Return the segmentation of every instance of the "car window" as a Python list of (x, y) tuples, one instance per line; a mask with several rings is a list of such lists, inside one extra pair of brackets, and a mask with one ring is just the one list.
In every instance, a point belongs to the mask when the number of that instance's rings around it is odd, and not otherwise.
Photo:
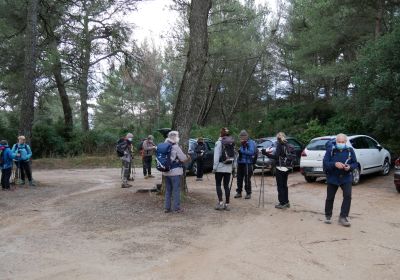
[(356, 137), (358, 138), (351, 139), (350, 142), (352, 145), (354, 149), (368, 149), (369, 147), (369, 145), (367, 141), (365, 141), (365, 137)]
[(194, 151), (196, 146), (196, 142), (194, 141), (190, 141), (189, 144), (189, 150)]
[(293, 139), (289, 139), (287, 140), (289, 144), (293, 145), (296, 150), (300, 150), (302, 147), (300, 143)]
[(375, 142), (375, 141), (368, 137), (363, 137), (364, 140), (368, 146), (369, 149), (377, 149), (377, 142)]
[(267, 140), (265, 141), (257, 144), (258, 149), (259, 148), (268, 148), (272, 146), (273, 144), (273, 142), (269, 140)]
[(205, 142), (207, 143), (207, 148), (210, 150), (214, 150), (215, 147), (215, 143), (210, 141)]
[(327, 138), (323, 139), (316, 139), (311, 141), (306, 147), (309, 150), (313, 150), (317, 151), (318, 150), (322, 150), (320, 151), (326, 150), (326, 145), (329, 140), (330, 142), (330, 139), (326, 139)]

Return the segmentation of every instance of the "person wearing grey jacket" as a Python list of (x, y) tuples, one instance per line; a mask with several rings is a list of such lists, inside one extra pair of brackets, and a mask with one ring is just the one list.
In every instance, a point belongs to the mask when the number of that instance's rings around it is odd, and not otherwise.
[[(176, 213), (182, 212), (182, 208), (180, 206), (180, 189), (181, 177), (184, 171), (183, 168), (183, 163), (187, 162), (191, 158), (184, 154), (182, 150), (179, 146), (179, 133), (176, 131), (172, 131), (168, 133), (168, 138), (164, 141), (172, 144), (171, 152), (170, 157), (172, 163), (172, 168), (167, 172), (162, 172), (165, 177), (165, 183), (166, 187), (165, 192), (165, 203), (164, 212), (167, 213), (173, 211)], [(171, 198), (173, 201), (173, 209), (171, 209)]]
[[(234, 162), (229, 163), (225, 163), (221, 161), (221, 157), (223, 152), (223, 144), (233, 144), (234, 140), (229, 134), (229, 130), (226, 128), (222, 128), (220, 132), (220, 136), (218, 140), (215, 145), (214, 152), (213, 173), (215, 173), (216, 190), (218, 199), (218, 202), (215, 208), (217, 210), (230, 210), (229, 204), (230, 200), (230, 191), (229, 184), (231, 176), (234, 170)], [(225, 194), (225, 204), (223, 198), (223, 194), (221, 184), (223, 183)]]

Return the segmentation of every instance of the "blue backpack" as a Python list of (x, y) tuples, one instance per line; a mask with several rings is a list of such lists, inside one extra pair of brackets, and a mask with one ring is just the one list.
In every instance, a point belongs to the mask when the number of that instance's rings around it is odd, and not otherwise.
[(164, 142), (157, 145), (156, 156), (156, 169), (159, 171), (163, 172), (167, 172), (175, 168), (183, 166), (177, 160), (173, 161), (171, 161), (171, 152), (173, 144), (172, 144), (168, 142)]

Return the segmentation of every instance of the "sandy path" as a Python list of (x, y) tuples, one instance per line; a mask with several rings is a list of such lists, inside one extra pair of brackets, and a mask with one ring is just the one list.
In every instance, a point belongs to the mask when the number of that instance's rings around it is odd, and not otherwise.
[[(118, 170), (112, 169), (86, 170), (38, 171), (34, 175), (41, 184), (34, 190), (23, 188), (15, 192), (0, 192), (0, 279), (340, 279), (397, 279), (400, 272), (400, 244), (399, 195), (394, 189), (392, 176), (384, 177), (375, 176), (364, 178), (362, 184), (354, 188), (351, 216), (352, 228), (345, 228), (336, 224), (326, 225), (322, 223), (325, 188), (323, 183), (306, 184), (299, 173), (292, 174), (289, 180), (292, 209), (281, 211), (273, 207), (276, 197), (274, 178), (267, 177), (265, 209), (257, 208), (259, 189), (254, 189), (253, 197), (249, 202), (242, 199), (232, 201), (232, 212), (218, 212), (212, 209), (216, 200), (211, 173), (202, 183), (189, 179), (190, 197), (184, 204), (187, 210), (183, 215), (163, 214), (162, 209), (162, 198), (152, 194), (140, 194), (135, 192), (138, 188), (152, 186), (155, 181), (144, 180), (138, 177), (134, 183), (135, 187), (127, 190), (119, 188)], [(334, 213), (338, 215), (340, 203), (336, 203)]]

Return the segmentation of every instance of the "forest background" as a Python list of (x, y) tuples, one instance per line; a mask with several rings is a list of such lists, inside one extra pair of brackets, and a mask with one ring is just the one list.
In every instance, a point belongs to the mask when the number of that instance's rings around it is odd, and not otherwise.
[[(374, 137), (393, 153), (400, 155), (400, 0), (301, 0), (277, 1), (277, 11), (272, 14), (267, 5), (261, 5), (251, 0), (213, 0), (208, 13), (206, 35), (208, 50), (203, 74), (190, 101), (190, 136), (217, 139), (220, 127), (227, 126), (235, 133), (247, 128), (252, 138), (274, 136), (279, 130), (298, 138), (305, 144), (314, 137), (342, 132), (349, 134), (366, 134)], [(18, 134), (27, 134), (36, 158), (112, 154), (117, 140), (127, 132), (134, 132), (135, 142), (152, 133), (158, 142), (163, 139), (156, 129), (172, 126), (179, 92), (187, 63), (190, 35), (189, 20), (195, 12), (190, 1), (174, 0), (170, 8), (179, 15), (173, 28), (163, 38), (162, 47), (146, 40), (139, 44), (132, 40), (133, 26), (126, 21), (126, 16), (137, 8), (138, 1), (122, 0), (36, 0), (24, 1), (0, 0), (0, 137), (14, 143)]]

